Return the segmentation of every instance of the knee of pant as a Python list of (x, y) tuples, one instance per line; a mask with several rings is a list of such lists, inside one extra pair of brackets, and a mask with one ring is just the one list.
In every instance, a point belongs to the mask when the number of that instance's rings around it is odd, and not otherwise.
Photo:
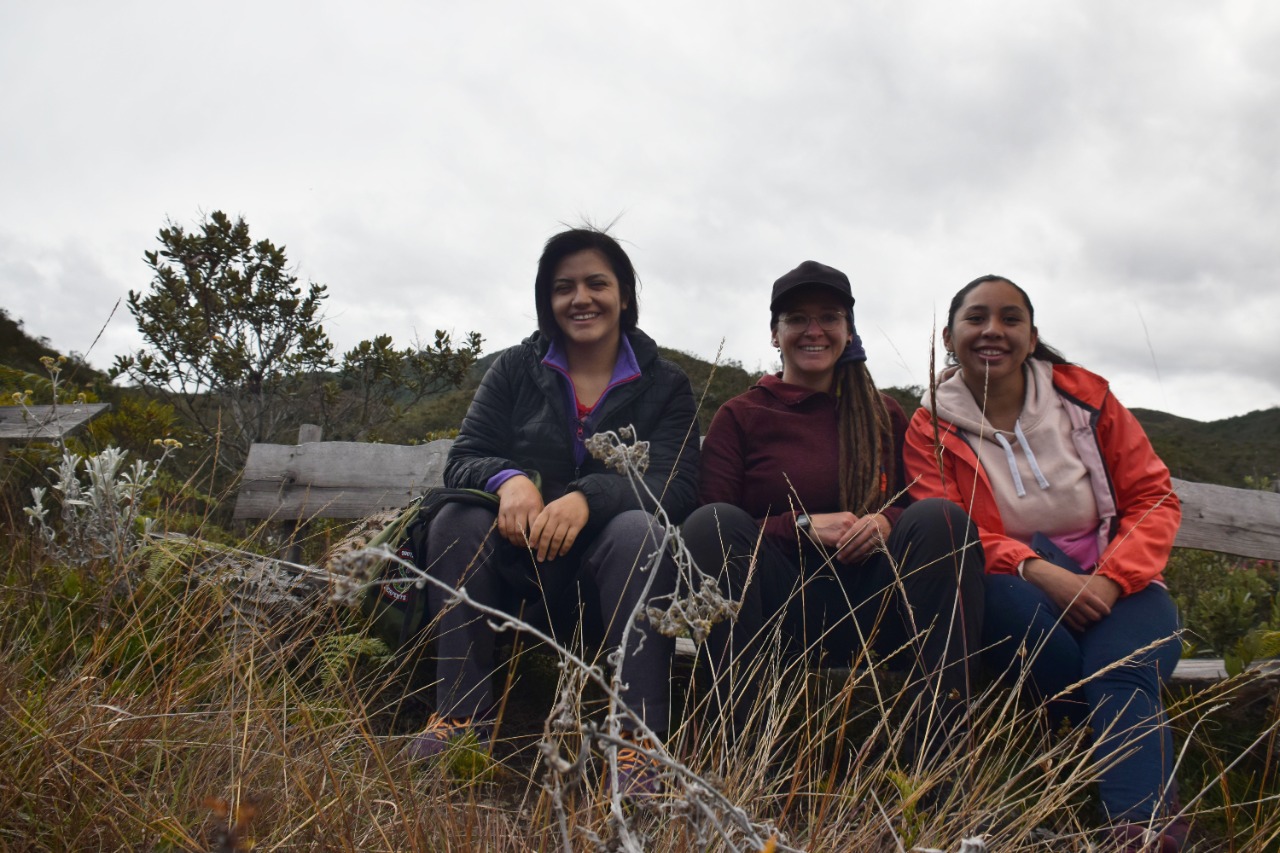
[(1147, 653), (1137, 653), (1128, 657), (1120, 656), (1099, 658), (1096, 654), (1088, 655), (1083, 663), (1086, 676), (1098, 672), (1089, 679), (1093, 689), (1105, 691), (1116, 690), (1154, 695), (1159, 695), (1161, 681), (1159, 668), (1155, 659)]
[(489, 535), (496, 515), (496, 509), (487, 507), (460, 503), (450, 503), (441, 507), (430, 523), (430, 538), (438, 537), (452, 541), (456, 539), (473, 538), (483, 539)]
[(632, 509), (620, 513), (610, 520), (601, 531), (600, 535), (610, 537), (622, 547), (634, 547), (638, 549), (643, 547), (654, 548), (661, 541), (662, 529), (653, 515), (643, 509)]
[(714, 570), (723, 560), (728, 547), (728, 531), (731, 526), (741, 523), (741, 517), (747, 517), (745, 511), (734, 505), (726, 503), (713, 503), (697, 508), (685, 521), (681, 527), (682, 536), (691, 553), (704, 571), (714, 574)]
[(643, 565), (655, 575), (654, 589), (664, 593), (674, 584), (675, 568), (669, 552), (659, 556), (657, 554), (662, 538), (662, 529), (654, 517), (646, 511), (637, 509), (623, 512), (614, 518), (601, 530), (586, 557), (586, 565), (593, 567), (599, 579), (611, 578), (614, 582), (621, 581), (625, 586), (646, 584), (647, 579), (644, 573), (635, 570)]
[(967, 513), (957, 504), (947, 499), (934, 497), (923, 499), (912, 504), (905, 510), (899, 520), (898, 524), (923, 525), (928, 529), (948, 532), (956, 542), (961, 542), (968, 538), (976, 539), (977, 534)]
[(930, 498), (915, 503), (907, 508), (894, 526), (894, 532), (901, 531), (897, 545), (898, 549), (917, 550), (933, 564), (945, 564), (953, 575), (958, 571), (966, 578), (982, 576), (985, 566), (979, 535), (966, 512), (956, 504), (943, 498)]

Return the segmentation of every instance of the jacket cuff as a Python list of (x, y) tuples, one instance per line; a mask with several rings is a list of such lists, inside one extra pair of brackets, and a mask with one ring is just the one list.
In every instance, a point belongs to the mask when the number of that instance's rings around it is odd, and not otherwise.
[(1107, 570), (1095, 571), (1096, 575), (1107, 578), (1115, 583), (1121, 588), (1122, 596), (1127, 596), (1140, 591), (1148, 584), (1144, 583), (1140, 585), (1134, 584), (1132, 578), (1118, 573)]
[(516, 469), (504, 469), (490, 478), (485, 484), (484, 491), (496, 494), (499, 488), (509, 480), (516, 476), (525, 476), (523, 471)]

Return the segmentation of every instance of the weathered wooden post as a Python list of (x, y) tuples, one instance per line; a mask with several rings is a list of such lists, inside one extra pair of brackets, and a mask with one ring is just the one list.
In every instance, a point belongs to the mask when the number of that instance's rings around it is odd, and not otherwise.
[[(284, 521), (282, 529), (283, 543), (280, 552), (282, 559), (295, 563), (300, 562), (301, 558), (302, 546), (300, 540), (308, 525), (309, 520), (297, 517)], [(297, 445), (312, 443), (318, 443), (322, 441), (322, 427), (314, 424), (302, 424), (299, 428)]]

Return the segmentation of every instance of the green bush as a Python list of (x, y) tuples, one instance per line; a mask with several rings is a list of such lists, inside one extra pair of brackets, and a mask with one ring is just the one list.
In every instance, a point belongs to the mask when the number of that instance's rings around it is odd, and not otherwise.
[(1184, 639), (1192, 655), (1206, 650), (1227, 660), (1234, 659), (1243, 664), (1266, 653), (1267, 645), (1262, 638), (1280, 629), (1280, 568), (1274, 563), (1243, 559), (1214, 553), (1188, 549), (1176, 549), (1164, 574), (1181, 613), (1185, 631)]

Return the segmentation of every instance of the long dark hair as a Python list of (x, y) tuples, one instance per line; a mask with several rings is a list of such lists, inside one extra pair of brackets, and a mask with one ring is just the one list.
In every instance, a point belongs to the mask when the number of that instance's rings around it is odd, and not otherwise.
[[(955, 317), (970, 292), (981, 285), (990, 282), (1002, 282), (1014, 288), (1020, 295), (1027, 309), (1032, 330), (1037, 333), (1037, 345), (1029, 356), (1054, 364), (1070, 364), (1068, 360), (1063, 354), (1040, 338), (1034, 320), (1034, 308), (1028, 295), (1021, 287), (1007, 278), (992, 273), (979, 277), (968, 283), (953, 296), (949, 307), (946, 327), (949, 332), (954, 334), (953, 326)], [(954, 353), (948, 353), (948, 360), (954, 362), (955, 358)]]
[(616, 240), (603, 231), (587, 228), (578, 228), (558, 233), (548, 240), (540, 257), (535, 282), (535, 301), (539, 329), (548, 338), (558, 338), (560, 331), (551, 307), (551, 292), (554, 275), (560, 263), (568, 256), (587, 250), (598, 250), (608, 262), (619, 284), (621, 298), (625, 305), (620, 314), (620, 327), (623, 332), (634, 330), (638, 322), (637, 275), (629, 257)]

